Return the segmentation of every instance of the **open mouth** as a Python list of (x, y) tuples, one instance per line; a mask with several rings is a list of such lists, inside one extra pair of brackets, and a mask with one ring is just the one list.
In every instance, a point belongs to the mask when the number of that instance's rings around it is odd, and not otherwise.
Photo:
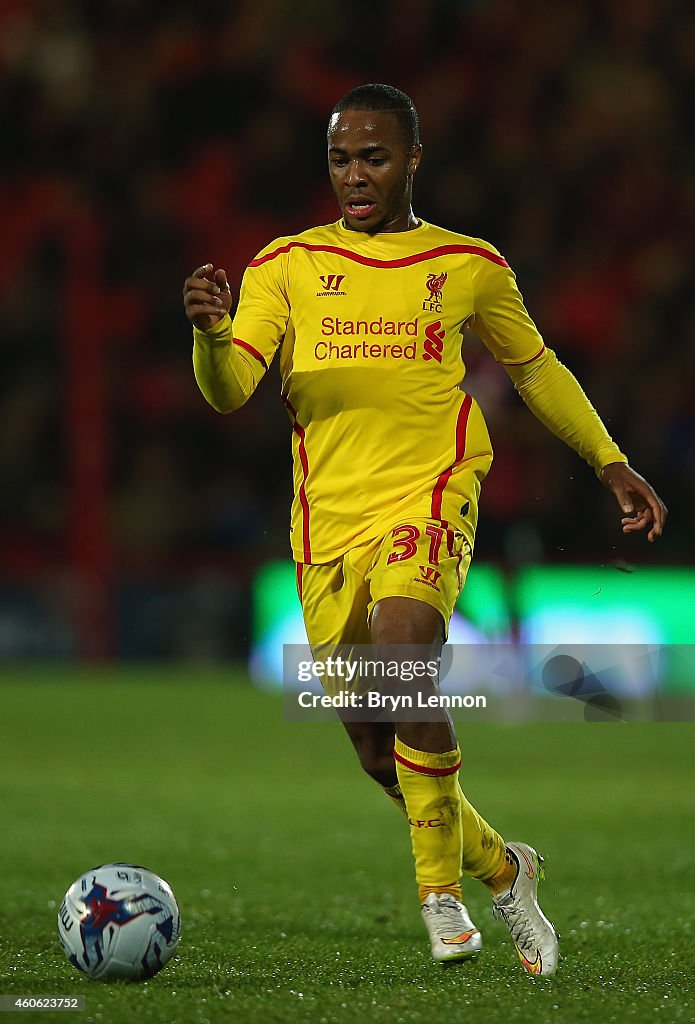
[(345, 208), (346, 213), (350, 216), (359, 219), (366, 219), (373, 213), (376, 208), (376, 203), (372, 201), (364, 199), (360, 199), (347, 202)]

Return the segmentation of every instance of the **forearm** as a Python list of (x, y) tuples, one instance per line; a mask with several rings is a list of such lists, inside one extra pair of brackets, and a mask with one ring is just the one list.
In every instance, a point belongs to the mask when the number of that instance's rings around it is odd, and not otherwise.
[(248, 358), (242, 349), (232, 343), (232, 327), (230, 317), (226, 316), (207, 333), (194, 328), (193, 363), (196, 380), (202, 393), (211, 406), (220, 413), (229, 413), (241, 407), (253, 393), (264, 371), (258, 361)]
[(599, 475), (604, 466), (617, 462), (627, 462), (627, 458), (613, 441), (596, 411), (589, 401), (575, 377), (557, 358), (552, 350), (546, 348), (538, 358), (525, 365), (504, 365), (523, 401), (544, 426), (578, 453)]

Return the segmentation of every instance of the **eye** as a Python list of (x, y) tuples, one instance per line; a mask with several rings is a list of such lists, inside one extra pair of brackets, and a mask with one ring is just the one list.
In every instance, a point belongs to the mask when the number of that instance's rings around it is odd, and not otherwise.
[(341, 167), (345, 166), (348, 162), (346, 158), (342, 157), (332, 157), (330, 161), (332, 165), (337, 167)]
[(381, 166), (386, 162), (384, 158), (371, 157), (373, 158), (369, 158), (368, 163), (372, 166)]

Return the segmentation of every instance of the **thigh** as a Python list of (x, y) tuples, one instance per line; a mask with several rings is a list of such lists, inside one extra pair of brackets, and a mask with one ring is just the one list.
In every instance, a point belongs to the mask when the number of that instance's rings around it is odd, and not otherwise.
[(368, 612), (370, 620), (375, 606), (387, 598), (408, 598), (422, 602), (439, 612), (444, 624), (444, 638), (448, 629), (448, 624), (465, 581), (471, 557), (471, 546), (462, 531), (441, 520), (421, 518), (411, 518), (393, 527), (382, 541), (373, 564), (367, 575), (370, 592)]

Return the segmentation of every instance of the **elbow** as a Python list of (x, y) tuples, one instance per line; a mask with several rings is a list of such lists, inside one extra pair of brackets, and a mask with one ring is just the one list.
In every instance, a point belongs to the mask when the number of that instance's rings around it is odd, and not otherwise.
[(196, 372), (196, 380), (200, 391), (207, 403), (219, 414), (226, 415), (242, 407), (249, 398), (252, 391), (240, 386), (229, 386), (227, 382), (212, 379)]
[(249, 395), (241, 393), (235, 395), (223, 394), (219, 395), (209, 394), (205, 395), (208, 404), (218, 413), (222, 415), (227, 415), (241, 408), (247, 402)]
[(229, 402), (213, 400), (208, 399), (208, 403), (214, 411), (222, 415), (227, 415), (235, 411), (243, 405), (243, 402), (237, 404)]

